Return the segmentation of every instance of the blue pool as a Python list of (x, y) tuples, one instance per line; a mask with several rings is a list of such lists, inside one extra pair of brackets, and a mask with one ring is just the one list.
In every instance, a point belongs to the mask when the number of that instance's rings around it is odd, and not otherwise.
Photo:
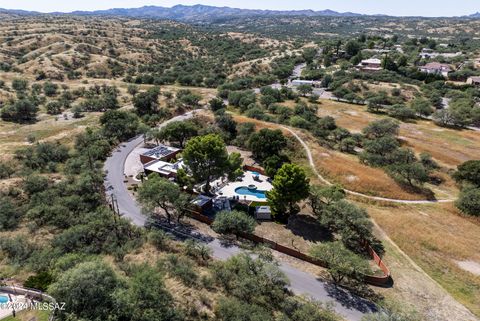
[(1, 295), (0, 296), (0, 304), (4, 303), (8, 303), (9, 302), (9, 298), (7, 296)]
[(258, 190), (254, 189), (251, 189), (247, 187), (240, 187), (235, 189), (235, 192), (240, 195), (254, 196), (260, 199), (266, 199), (265, 191)]
[(259, 176), (261, 174), (255, 171), (250, 171), (251, 174), (255, 176)]

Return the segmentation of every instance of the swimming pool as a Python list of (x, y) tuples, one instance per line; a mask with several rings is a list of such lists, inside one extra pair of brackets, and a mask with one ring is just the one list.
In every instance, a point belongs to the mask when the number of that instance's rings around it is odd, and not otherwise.
[(259, 176), (261, 174), (255, 171), (250, 171), (251, 174), (255, 176)]
[(253, 189), (251, 189), (247, 187), (239, 187), (235, 189), (235, 192), (240, 195), (254, 196), (260, 199), (265, 199), (267, 198), (265, 193), (267, 192), (259, 190)]
[(0, 304), (7, 303), (9, 302), (9, 298), (7, 296), (1, 295), (0, 296)]

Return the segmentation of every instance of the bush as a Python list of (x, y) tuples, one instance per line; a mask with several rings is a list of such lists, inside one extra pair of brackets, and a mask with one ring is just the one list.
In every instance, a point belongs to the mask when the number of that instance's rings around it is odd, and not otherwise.
[(23, 285), (28, 288), (31, 288), (36, 289), (41, 291), (45, 291), (47, 290), (49, 286), (54, 280), (53, 276), (48, 272), (46, 270), (35, 275), (28, 277), (26, 281), (25, 281)]
[(184, 257), (179, 256), (174, 254), (169, 254), (165, 262), (165, 265), (168, 271), (172, 276), (177, 278), (183, 282), (187, 286), (193, 286), (197, 285), (199, 277), (194, 268), (192, 261)]
[(458, 199), (455, 204), (463, 213), (470, 215), (476, 216), (480, 216), (480, 188), (470, 187), (466, 187), (462, 189), (462, 190)]
[(216, 232), (222, 234), (236, 234), (238, 238), (238, 233), (245, 233), (249, 234), (253, 232), (255, 228), (256, 222), (253, 218), (249, 216), (245, 213), (240, 211), (222, 211), (217, 213), (214, 221), (212, 225), (212, 229)]
[(153, 230), (148, 233), (148, 238), (149, 242), (153, 245), (159, 250), (164, 250), (168, 249), (169, 243), (171, 238), (163, 231), (161, 230)]

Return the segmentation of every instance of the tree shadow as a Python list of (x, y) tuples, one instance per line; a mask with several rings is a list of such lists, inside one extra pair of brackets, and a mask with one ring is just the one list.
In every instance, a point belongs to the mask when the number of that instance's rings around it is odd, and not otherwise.
[(405, 191), (414, 194), (418, 194), (423, 195), (426, 199), (431, 201), (435, 201), (436, 199), (434, 192), (430, 189), (426, 187), (422, 186), (412, 185), (405, 183), (401, 182), (397, 182), (400, 187)]
[(288, 223), (284, 226), (291, 231), (294, 235), (299, 236), (308, 241), (317, 242), (324, 242), (333, 240), (333, 236), (331, 232), (320, 224), (317, 219), (309, 215), (302, 214), (298, 214), (294, 216), (289, 218)]
[(203, 243), (208, 243), (213, 241), (215, 239), (212, 236), (199, 232), (194, 226), (187, 223), (183, 223), (173, 222), (169, 223), (166, 218), (157, 218), (149, 221), (147, 227), (152, 228), (157, 228), (162, 230), (172, 235), (176, 239), (182, 241), (189, 239), (193, 239)]
[(350, 309), (354, 309), (363, 313), (373, 313), (378, 311), (376, 305), (372, 302), (357, 295), (351, 291), (330, 282), (325, 284), (325, 289), (329, 296), (333, 298), (337, 301), (343, 306)]

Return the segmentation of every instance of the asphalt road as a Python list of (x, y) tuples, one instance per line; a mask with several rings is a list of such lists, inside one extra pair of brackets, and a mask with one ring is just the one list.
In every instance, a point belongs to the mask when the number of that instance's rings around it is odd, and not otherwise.
[[(321, 302), (331, 302), (333, 310), (348, 320), (354, 321), (358, 321), (367, 313), (375, 311), (375, 306), (371, 303), (352, 295), (343, 289), (334, 287), (330, 284), (317, 279), (314, 275), (304, 272), (286, 263), (280, 263), (280, 268), (290, 281), (290, 289), (297, 294), (308, 296)], [(124, 167), (125, 161), (129, 154), (139, 145), (143, 142), (143, 137), (139, 136), (131, 140), (120, 145), (105, 162), (104, 169), (106, 173), (105, 185), (109, 198), (113, 194), (118, 201), (118, 205), (121, 215), (131, 220), (133, 224), (140, 226), (144, 226), (148, 219), (143, 215), (140, 207), (129, 193), (124, 182)], [(224, 260), (243, 251), (236, 246), (223, 244), (219, 239), (210, 239), (204, 242), (212, 249), (214, 258)], [(175, 117), (159, 126), (159, 128), (173, 121), (184, 120), (191, 118), (194, 114), (190, 112), (183, 115)]]

